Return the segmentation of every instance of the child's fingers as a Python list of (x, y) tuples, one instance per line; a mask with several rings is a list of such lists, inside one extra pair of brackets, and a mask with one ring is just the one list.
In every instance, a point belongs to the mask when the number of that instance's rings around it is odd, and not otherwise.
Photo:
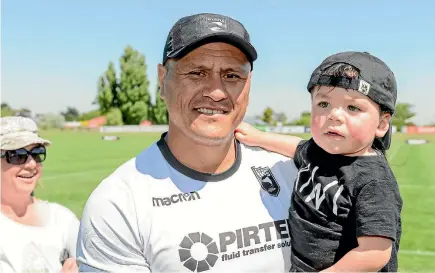
[(78, 268), (76, 262), (77, 261), (73, 258), (68, 258), (63, 265), (61, 272), (63, 273), (67, 273), (78, 272)]
[(241, 134), (243, 133), (237, 132), (236, 131), (235, 136), (236, 138), (241, 141), (245, 140), (245, 135)]

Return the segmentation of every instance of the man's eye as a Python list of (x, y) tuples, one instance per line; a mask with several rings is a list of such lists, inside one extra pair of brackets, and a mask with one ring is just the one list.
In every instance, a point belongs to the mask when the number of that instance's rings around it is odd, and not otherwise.
[(200, 76), (204, 75), (205, 74), (200, 71), (192, 71), (188, 73), (189, 75)]
[(362, 110), (357, 107), (352, 105), (349, 105), (348, 108), (350, 111), (357, 112)]
[(241, 78), (238, 74), (232, 73), (230, 73), (226, 75), (226, 78), (234, 79), (238, 79)]
[(322, 108), (327, 108), (329, 104), (328, 102), (320, 102), (319, 101), (318, 106)]

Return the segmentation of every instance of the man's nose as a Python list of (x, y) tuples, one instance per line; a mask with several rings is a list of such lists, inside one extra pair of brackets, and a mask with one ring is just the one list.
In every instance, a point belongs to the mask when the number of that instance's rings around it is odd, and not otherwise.
[(214, 73), (209, 79), (209, 83), (206, 87), (203, 92), (203, 95), (209, 97), (214, 101), (220, 101), (225, 99), (229, 96), (228, 95), (225, 89), (225, 85), (223, 83), (220, 73)]

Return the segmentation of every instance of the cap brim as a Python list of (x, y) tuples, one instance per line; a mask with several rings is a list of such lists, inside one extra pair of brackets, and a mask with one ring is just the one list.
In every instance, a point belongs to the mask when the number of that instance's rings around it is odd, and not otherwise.
[(181, 48), (171, 53), (165, 58), (164, 62), (170, 58), (181, 58), (183, 57), (195, 49), (205, 44), (216, 42), (221, 42), (229, 44), (234, 46), (241, 50), (246, 56), (248, 60), (252, 63), (257, 59), (257, 53), (254, 47), (250, 43), (243, 39), (238, 36), (231, 34), (222, 32), (219, 32), (207, 35), (196, 41), (192, 43), (188, 44)]
[(34, 144), (41, 144), (45, 146), (50, 146), (51, 142), (45, 139), (36, 136), (34, 137), (24, 136), (26, 137), (16, 137), (9, 139), (3, 139), (1, 149), (4, 150), (14, 150), (26, 147), (26, 146)]

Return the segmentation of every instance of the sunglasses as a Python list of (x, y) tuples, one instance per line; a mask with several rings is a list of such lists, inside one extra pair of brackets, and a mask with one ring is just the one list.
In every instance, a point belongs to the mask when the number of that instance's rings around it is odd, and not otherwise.
[(38, 146), (33, 148), (29, 151), (23, 148), (18, 149), (16, 150), (12, 150), (2, 151), (1, 154), (1, 158), (5, 158), (7, 162), (8, 163), (14, 165), (21, 165), (27, 162), (28, 157), (30, 156), (38, 163), (43, 162), (46, 158), (46, 150), (45, 146)]

